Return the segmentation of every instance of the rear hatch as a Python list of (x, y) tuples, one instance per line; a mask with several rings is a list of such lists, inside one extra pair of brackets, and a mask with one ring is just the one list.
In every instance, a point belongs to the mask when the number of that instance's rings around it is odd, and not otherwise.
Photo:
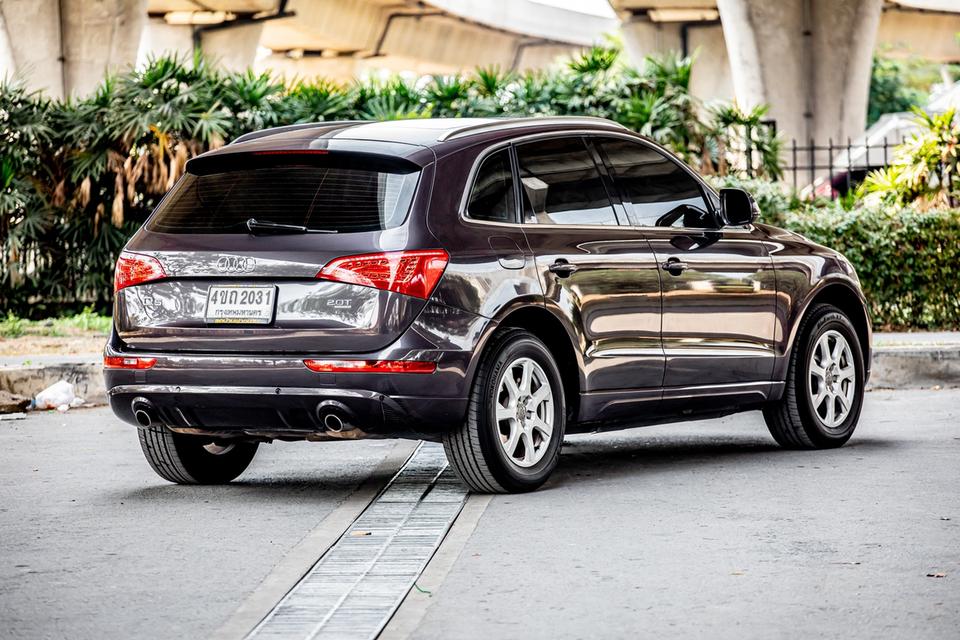
[(422, 167), (403, 159), (365, 154), (308, 150), (292, 152), (267, 151), (215, 155), (192, 160), (187, 170), (118, 260), (115, 323), (118, 335), (129, 349), (159, 352), (280, 353), (303, 354), (377, 351), (395, 341), (418, 315), (447, 262), (442, 251), (411, 250), (408, 217), (422, 183)]

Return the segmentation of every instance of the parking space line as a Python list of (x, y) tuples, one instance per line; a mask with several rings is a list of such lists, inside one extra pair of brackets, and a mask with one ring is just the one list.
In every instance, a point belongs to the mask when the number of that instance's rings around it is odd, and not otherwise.
[(441, 444), (423, 443), (381, 493), (339, 539), (248, 635), (249, 640), (280, 638), (287, 640), (335, 638), (374, 639), (399, 606), (438, 547), (463, 506), (468, 493), (449, 468)]

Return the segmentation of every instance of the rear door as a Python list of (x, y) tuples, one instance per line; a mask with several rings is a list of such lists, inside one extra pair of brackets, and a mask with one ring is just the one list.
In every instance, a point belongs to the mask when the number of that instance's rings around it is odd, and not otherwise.
[[(595, 155), (580, 135), (538, 139), (516, 145), (516, 158), (523, 199), (524, 230), (535, 257), (547, 302), (565, 318), (571, 331), (577, 336), (583, 362), (584, 391), (591, 393), (618, 390), (643, 390), (649, 399), (658, 399), (665, 364), (660, 343), (660, 286), (656, 261), (646, 240), (628, 226), (619, 202), (612, 198)], [(609, 404), (593, 405), (604, 418), (635, 412), (635, 407), (611, 395)], [(580, 416), (588, 420), (599, 416)]]
[[(173, 189), (125, 250), (130, 273), (137, 275), (145, 264), (157, 274), (117, 291), (115, 321), (119, 337), (130, 348), (156, 351), (258, 353), (370, 352), (383, 348), (397, 339), (424, 307), (425, 301), (415, 290), (423, 268), (432, 265), (430, 255), (402, 254), (423, 237), (409, 215), (421, 193), (429, 193), (432, 170), (404, 160), (343, 152), (242, 154), (188, 165), (188, 173)], [(352, 260), (333, 262), (346, 256), (363, 256)], [(303, 228), (296, 230), (270, 225), (290, 225)], [(253, 218), (260, 226), (247, 224)]]
[(640, 141), (612, 137), (597, 141), (624, 200), (633, 225), (648, 239), (660, 266), (663, 289), (662, 339), (666, 358), (665, 387), (689, 387), (770, 381), (774, 359), (774, 321), (776, 284), (773, 266), (760, 233), (751, 226), (716, 228), (712, 195), (686, 167), (657, 148)]

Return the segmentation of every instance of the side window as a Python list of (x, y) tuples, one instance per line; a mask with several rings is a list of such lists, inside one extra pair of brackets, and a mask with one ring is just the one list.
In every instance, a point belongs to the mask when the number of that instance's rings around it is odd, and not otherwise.
[(549, 139), (527, 143), (517, 147), (517, 151), (524, 206), (524, 221), (543, 224), (568, 225), (618, 225), (616, 215), (591, 154), (580, 137)]
[(603, 154), (634, 224), (641, 226), (662, 226), (704, 228), (715, 228), (715, 221), (705, 200), (699, 183), (683, 168), (654, 148), (627, 140), (615, 139), (599, 139), (597, 143)]
[(508, 148), (504, 149), (485, 158), (477, 171), (468, 202), (467, 211), (470, 218), (477, 220), (513, 223), (517, 222), (514, 185)]

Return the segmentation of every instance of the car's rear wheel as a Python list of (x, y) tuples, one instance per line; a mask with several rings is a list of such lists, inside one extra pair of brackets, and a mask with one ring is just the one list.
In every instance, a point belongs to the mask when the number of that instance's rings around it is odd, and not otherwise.
[(162, 425), (138, 429), (140, 442), (145, 458), (156, 473), (166, 480), (179, 484), (220, 484), (232, 481), (248, 467), (259, 446), (254, 442), (217, 442), (208, 437), (174, 433)]
[(818, 304), (809, 311), (800, 328), (798, 340), (791, 355), (784, 393), (781, 400), (766, 407), (763, 412), (766, 423), (775, 440), (783, 447), (797, 449), (816, 449), (842, 446), (851, 436), (858, 422), (863, 400), (865, 378), (863, 357), (856, 331), (849, 319), (842, 311), (828, 304)]
[(561, 377), (553, 357), (542, 342), (525, 330), (510, 328), (494, 336), (480, 365), (471, 395), (466, 423), (445, 434), (443, 441), (448, 460), (459, 477), (471, 490), (487, 493), (506, 493), (530, 491), (542, 485), (556, 467), (563, 439), (566, 413)]

